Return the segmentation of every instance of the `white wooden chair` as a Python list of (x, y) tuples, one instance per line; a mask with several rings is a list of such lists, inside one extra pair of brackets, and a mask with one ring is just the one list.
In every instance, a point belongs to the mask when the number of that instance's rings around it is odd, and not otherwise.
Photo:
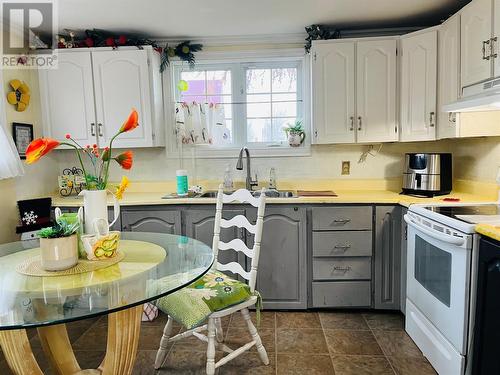
[[(219, 271), (229, 271), (239, 275), (247, 280), (252, 294), (255, 289), (263, 225), (263, 219), (265, 208), (265, 199), (264, 188), (258, 198), (252, 196), (248, 190), (240, 189), (230, 195), (223, 194), (222, 184), (218, 190), (213, 241), (212, 246), (215, 258), (213, 268)], [(215, 369), (225, 364), (251, 348), (255, 345), (262, 361), (265, 365), (269, 364), (268, 356), (257, 330), (251, 320), (248, 307), (255, 305), (257, 301), (257, 296), (252, 296), (248, 300), (220, 311), (216, 311), (209, 316), (207, 324), (170, 337), (174, 320), (169, 315), (161, 340), (155, 363), (155, 369), (159, 369), (164, 362), (167, 355), (167, 344), (190, 336), (194, 336), (208, 343), (207, 353), (206, 374), (211, 375), (215, 373)], [(248, 330), (253, 340), (234, 351), (222, 342), (224, 336), (221, 323), (221, 318), (232, 314), (240, 311), (247, 325)], [(251, 224), (245, 216), (239, 215), (227, 220), (222, 218), (223, 203), (248, 203), (257, 208), (257, 219), (255, 224)], [(227, 243), (220, 241), (220, 234), (221, 228), (229, 228), (232, 227), (244, 228), (254, 235), (254, 246), (250, 250), (241, 239), (236, 238)], [(218, 250), (226, 251), (231, 249), (243, 253), (246, 257), (251, 259), (251, 267), (249, 272), (245, 271), (239, 263), (233, 262), (222, 264), (218, 262)], [(215, 352), (216, 346), (228, 354), (215, 363)], [(207, 335), (202, 334), (203, 330), (207, 330)]]

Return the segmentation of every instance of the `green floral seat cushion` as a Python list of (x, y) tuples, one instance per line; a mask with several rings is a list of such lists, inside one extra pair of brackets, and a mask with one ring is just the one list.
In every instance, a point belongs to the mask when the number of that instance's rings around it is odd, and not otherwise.
[(200, 279), (188, 286), (172, 294), (158, 300), (156, 304), (158, 308), (189, 329), (199, 326), (205, 321), (211, 313), (222, 310), (228, 307), (238, 304), (247, 300), (252, 296), (249, 286), (244, 283), (229, 277), (223, 273), (215, 270), (211, 270)]

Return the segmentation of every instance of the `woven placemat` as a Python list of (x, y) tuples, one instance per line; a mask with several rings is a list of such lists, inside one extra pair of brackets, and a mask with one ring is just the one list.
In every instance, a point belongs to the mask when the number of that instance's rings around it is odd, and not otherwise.
[(40, 256), (36, 256), (29, 258), (16, 266), (16, 271), (22, 274), (30, 276), (41, 276), (45, 277), (50, 276), (62, 276), (75, 275), (98, 270), (111, 266), (121, 261), (125, 258), (125, 253), (118, 251), (115, 257), (101, 260), (93, 260), (79, 259), (77, 264), (71, 268), (59, 271), (47, 271), (42, 268)]

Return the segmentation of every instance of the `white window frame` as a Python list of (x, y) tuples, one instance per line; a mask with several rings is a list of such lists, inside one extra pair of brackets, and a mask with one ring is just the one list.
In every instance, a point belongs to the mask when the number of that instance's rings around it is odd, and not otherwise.
[[(309, 83), (310, 69), (310, 61), (302, 48), (256, 51), (197, 53), (197, 66), (204, 70), (219, 70), (230, 69), (232, 84), (232, 102), (244, 102), (246, 98), (246, 86), (244, 69), (251, 68), (267, 68), (293, 66), (297, 66), (300, 72), (297, 83), (297, 99), (302, 101), (297, 117), (302, 119), (306, 135), (304, 143), (301, 147), (292, 147), (274, 142), (270, 143), (252, 143), (246, 142), (246, 132), (241, 131), (246, 125), (241, 123), (246, 117), (246, 105), (233, 105), (233, 139), (235, 143), (248, 147), (253, 157), (307, 156), (311, 156), (311, 138), (312, 134), (310, 117), (310, 87)], [(168, 134), (174, 135), (167, 137), (167, 157), (176, 158), (182, 157), (187, 158), (197, 157), (204, 158), (236, 158), (241, 147), (232, 145), (216, 147), (212, 145), (177, 145), (175, 131), (175, 105), (177, 89), (176, 84), (179, 80), (181, 67), (185, 67), (186, 63), (177, 60), (171, 62), (171, 67), (164, 72), (164, 87), (169, 86), (164, 92), (165, 98), (171, 98), (166, 106), (166, 113), (170, 113), (170, 118), (166, 120)], [(241, 70), (235, 75), (235, 69)]]

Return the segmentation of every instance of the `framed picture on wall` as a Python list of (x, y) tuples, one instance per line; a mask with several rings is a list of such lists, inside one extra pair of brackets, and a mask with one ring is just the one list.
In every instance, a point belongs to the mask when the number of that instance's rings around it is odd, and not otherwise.
[(33, 130), (33, 125), (29, 124), (22, 123), (18, 123), (14, 122), (13, 125), (13, 138), (17, 149), (21, 159), (26, 159), (25, 151), (30, 142), (34, 139)]

